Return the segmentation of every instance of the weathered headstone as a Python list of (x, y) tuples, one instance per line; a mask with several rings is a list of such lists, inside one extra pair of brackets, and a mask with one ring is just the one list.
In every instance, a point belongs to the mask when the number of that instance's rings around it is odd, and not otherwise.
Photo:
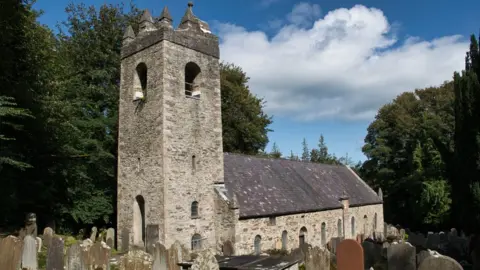
[(152, 254), (153, 254), (154, 250), (154, 246), (159, 240), (159, 225), (157, 224), (148, 224), (146, 228), (146, 249), (147, 253)]
[(111, 248), (115, 247), (114, 246), (115, 233), (115, 229), (114, 228), (110, 228), (107, 230), (106, 237), (106, 244)]
[(373, 267), (377, 262), (381, 260), (382, 254), (382, 246), (376, 244), (370, 241), (364, 241), (363, 243), (362, 241), (362, 246), (364, 254), (364, 266), (367, 268)]
[(43, 244), (47, 247), (49, 247), (50, 243), (51, 243), (52, 239), (54, 233), (52, 228), (48, 227), (46, 227), (43, 232)]
[(21, 262), (21, 258), (23, 246), (23, 242), (19, 239), (13, 236), (9, 236), (0, 240), (0, 265), (2, 270), (17, 270), (19, 267)]
[(67, 268), (67, 270), (87, 270), (87, 268), (84, 263), (84, 259), (82, 257), (82, 250), (83, 248), (80, 243), (75, 243), (68, 248), (66, 260), (67, 260), (66, 264)]
[(128, 251), (128, 253), (121, 257), (119, 265), (120, 270), (152, 270), (152, 260), (153, 262), (151, 255), (139, 249), (136, 249), (132, 248), (132, 249)]
[(346, 239), (339, 243), (337, 247), (336, 258), (337, 256), (337, 270), (364, 270), (364, 259), (362, 246), (359, 243), (352, 239)]
[(86, 262), (84, 263), (90, 267), (90, 268), (95, 269), (101, 268), (102, 269), (110, 269), (110, 264), (109, 266), (111, 250), (110, 249), (106, 244), (105, 242), (97, 242), (92, 245), (88, 251), (88, 256)]
[(64, 242), (62, 238), (58, 237), (53, 237), (47, 251), (47, 261), (46, 270), (60, 270), (64, 269)]
[(153, 261), (153, 265), (152, 270), (167, 270), (167, 263), (168, 253), (166, 249), (161, 243), (157, 242), (155, 245), (154, 250)]
[(234, 255), (234, 248), (232, 242), (229, 240), (228, 240), (224, 242), (223, 247), (223, 255), (226, 256), (230, 256)]
[(330, 252), (327, 250), (323, 248), (317, 247), (313, 247), (315, 248), (309, 248), (305, 256), (305, 269), (314, 270), (319, 270), (330, 269)]
[(177, 264), (183, 260), (182, 251), (182, 249), (180, 243), (177, 241), (175, 241), (172, 245), (168, 251), (168, 261), (167, 259), (168, 265), (168, 269), (171, 270), (180, 270), (180, 268)]
[(420, 265), (418, 269), (419, 270), (463, 270), (463, 268), (458, 262), (451, 258), (446, 256), (438, 255), (432, 255), (425, 258)]
[(219, 266), (217, 261), (213, 253), (210, 249), (206, 249), (199, 253), (197, 257), (194, 261), (191, 268), (193, 270), (219, 270)]
[(42, 239), (40, 237), (36, 237), (37, 251), (37, 252), (41, 252), (42, 244)]
[(409, 243), (400, 243), (398, 244), (392, 244), (387, 250), (387, 254), (388, 270), (416, 270), (416, 249)]
[(37, 259), (37, 244), (33, 234), (31, 235), (26, 235), (24, 238), (23, 242), (22, 261), (22, 269), (35, 270), (37, 270), (38, 266)]
[(93, 226), (95, 227), (92, 227), (91, 231), (90, 240), (93, 242), (95, 242), (97, 237), (97, 233), (98, 231), (97, 227)]
[(127, 228), (123, 228), (121, 232), (121, 251), (125, 252), (129, 250), (129, 240), (130, 242), (129, 234), (129, 230)]

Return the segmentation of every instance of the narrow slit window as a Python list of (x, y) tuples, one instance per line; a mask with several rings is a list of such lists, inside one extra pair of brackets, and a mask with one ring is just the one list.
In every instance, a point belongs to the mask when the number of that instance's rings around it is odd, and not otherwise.
[(198, 218), (198, 203), (199, 202), (196, 201), (192, 202), (191, 207), (191, 217), (194, 218)]

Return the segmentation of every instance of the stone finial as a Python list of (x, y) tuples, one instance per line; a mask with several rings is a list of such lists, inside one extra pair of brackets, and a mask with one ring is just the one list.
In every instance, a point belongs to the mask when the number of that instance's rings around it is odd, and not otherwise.
[(125, 45), (129, 43), (135, 39), (135, 34), (133, 29), (131, 25), (130, 25), (125, 32), (123, 38), (123, 45)]
[(171, 16), (167, 6), (165, 6), (158, 20), (158, 21), (161, 25), (165, 25), (171, 27), (172, 27), (172, 23), (173, 21), (172, 16)]
[(383, 200), (383, 193), (381, 188), (379, 188), (378, 191), (378, 193), (377, 193), (379, 197)]
[(193, 4), (194, 3), (190, 2), (189, 1), (187, 10), (186, 10), (184, 15), (181, 20), (180, 24), (178, 27), (178, 29), (188, 29), (193, 27), (194, 26), (198, 26), (198, 20), (194, 15), (192, 10)]
[(140, 33), (147, 32), (151, 31), (156, 30), (153, 19), (148, 9), (145, 9), (145, 10), (140, 20)]
[(230, 203), (230, 208), (233, 209), (237, 209), (239, 208), (238, 199), (235, 193), (234, 192), (231, 200)]

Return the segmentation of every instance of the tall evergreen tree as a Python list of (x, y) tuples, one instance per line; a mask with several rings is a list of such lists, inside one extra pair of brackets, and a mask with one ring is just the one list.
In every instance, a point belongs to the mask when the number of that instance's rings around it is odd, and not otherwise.
[(280, 150), (280, 149), (276, 143), (275, 141), (272, 146), (271, 152), (269, 154), (270, 157), (276, 158), (280, 158), (282, 155), (281, 151)]
[(301, 159), (304, 163), (305, 162), (310, 161), (310, 155), (308, 145), (306, 139), (304, 138), (302, 142), (302, 150), (303, 148)]

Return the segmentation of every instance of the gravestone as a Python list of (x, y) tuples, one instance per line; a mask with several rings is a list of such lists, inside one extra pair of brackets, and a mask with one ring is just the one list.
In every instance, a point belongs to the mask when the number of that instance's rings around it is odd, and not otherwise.
[(17, 270), (21, 264), (21, 260), (23, 245), (22, 241), (16, 237), (12, 236), (8, 236), (0, 240), (0, 265), (2, 270)]
[(159, 225), (157, 224), (148, 224), (146, 228), (146, 249), (147, 253), (152, 254), (153, 254), (154, 250), (154, 246), (158, 241), (159, 243)]
[(115, 229), (114, 228), (110, 228), (107, 230), (106, 237), (106, 244), (111, 248), (115, 247), (114, 246), (115, 233)]
[(463, 270), (462, 266), (456, 261), (449, 257), (440, 255), (431, 255), (424, 259), (420, 265), (418, 269), (419, 270)]
[(362, 246), (364, 254), (364, 265), (367, 269), (374, 266), (376, 262), (380, 261), (382, 256), (382, 247), (370, 241), (364, 241), (363, 243), (362, 241)]
[(397, 244), (392, 244), (387, 250), (387, 261), (389, 270), (416, 270), (416, 249), (409, 243), (401, 243)]
[(219, 266), (214, 254), (210, 249), (207, 249), (201, 252), (200, 252), (194, 261), (191, 268), (193, 270), (219, 270)]
[(69, 247), (67, 253), (66, 261), (67, 270), (87, 270), (87, 268), (84, 263), (84, 261), (82, 257), (82, 249), (81, 244), (77, 242)]
[(323, 248), (317, 247), (313, 247), (315, 248), (309, 248), (305, 256), (305, 269), (312, 270), (319, 270), (330, 269), (330, 252), (327, 250)]
[(105, 242), (96, 242), (89, 248), (88, 252), (88, 256), (86, 262), (84, 263), (90, 267), (90, 268), (95, 269), (101, 268), (102, 269), (110, 269), (110, 257), (111, 251), (109, 247), (107, 246)]
[(85, 248), (90, 248), (94, 243), (88, 238), (82, 241), (82, 246), (87, 247)]
[(57, 270), (64, 269), (64, 240), (59, 237), (53, 237), (47, 251), (47, 261), (46, 270)]
[(37, 244), (35, 239), (33, 235), (26, 235), (24, 238), (23, 242), (22, 261), (22, 269), (37, 270), (38, 266), (37, 259)]
[(172, 245), (168, 251), (168, 261), (167, 259), (168, 265), (168, 270), (179, 270), (181, 269), (178, 265), (179, 262), (182, 262), (183, 258), (182, 253), (182, 248), (179, 242), (177, 241), (175, 241)]
[(125, 228), (123, 228), (121, 234), (121, 251), (125, 252), (129, 250), (129, 230)]
[(153, 259), (153, 265), (152, 270), (167, 270), (167, 263), (168, 253), (165, 247), (159, 242), (158, 241), (155, 245)]
[(37, 236), (36, 238), (37, 252), (41, 252), (42, 244), (42, 240), (41, 238)]
[(97, 237), (97, 233), (98, 231), (97, 227), (93, 226), (95, 227), (92, 227), (91, 231), (90, 240), (93, 242), (95, 242)]
[(52, 228), (48, 227), (46, 227), (43, 232), (43, 240), (45, 247), (49, 247), (50, 244), (52, 240), (53, 234), (54, 233)]
[(337, 247), (336, 257), (337, 261), (337, 270), (364, 270), (364, 259), (362, 246), (356, 241), (352, 239), (346, 239), (339, 243)]
[(143, 251), (143, 250), (132, 248), (132, 249), (128, 251), (128, 253), (121, 257), (120, 260), (119, 266), (120, 270), (152, 270), (152, 260), (153, 262), (151, 255)]
[(234, 255), (234, 248), (232, 242), (229, 240), (228, 240), (224, 242), (223, 247), (223, 255), (226, 256), (230, 256)]

